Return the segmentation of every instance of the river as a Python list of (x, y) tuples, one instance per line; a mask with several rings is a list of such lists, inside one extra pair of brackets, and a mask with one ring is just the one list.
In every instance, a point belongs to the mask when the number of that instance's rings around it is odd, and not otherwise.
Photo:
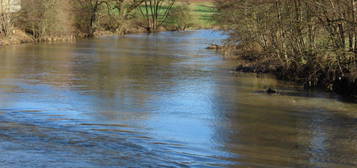
[[(290, 167), (339, 168), (357, 167), (357, 106), (355, 101), (343, 98), (320, 91), (305, 91), (297, 85), (276, 80), (268, 75), (245, 74), (233, 72), (234, 66), (231, 61), (224, 60), (218, 53), (204, 48), (212, 43), (217, 43), (227, 37), (219, 32), (208, 30), (181, 32), (165, 32), (154, 34), (135, 34), (122, 37), (110, 37), (82, 40), (73, 43), (33, 44), (0, 48), (0, 168), (50, 167), (75, 168), (109, 167), (191, 167), (284, 168)], [(270, 95), (263, 93), (269, 87), (278, 88), (279, 94)]]

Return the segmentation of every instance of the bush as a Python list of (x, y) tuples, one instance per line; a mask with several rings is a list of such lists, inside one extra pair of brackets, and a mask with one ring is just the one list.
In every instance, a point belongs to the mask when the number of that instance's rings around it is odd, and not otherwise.
[(193, 25), (192, 20), (191, 10), (188, 4), (187, 3), (183, 3), (173, 7), (170, 11), (168, 15), (166, 26), (170, 28), (170, 27), (176, 30), (184, 31), (185, 30)]
[(18, 27), (19, 27), (26, 32), (32, 35), (35, 39), (39, 39), (43, 38), (47, 36), (62, 36), (72, 34), (73, 30), (73, 20), (71, 16), (70, 5), (69, 0), (27, 0), (22, 2), (22, 6), (25, 6), (20, 12), (20, 16), (18, 20)]
[[(227, 41), (228, 44), (236, 49), (239, 57), (254, 63), (258, 63), (265, 68), (274, 64), (275, 71), (281, 78), (302, 82), (308, 87), (321, 86), (331, 89), (336, 88), (336, 83), (342, 79), (349, 79), (343, 80), (356, 84), (356, 79), (351, 76), (356, 73), (357, 57), (357, 35), (356, 3), (352, 1), (326, 0), (317, 1), (311, 0), (292, 1), (288, 0), (270, 1), (246, 0), (216, 0), (216, 5), (218, 12), (215, 18), (230, 33), (230, 37)], [(252, 56), (251, 52), (245, 47), (250, 44), (257, 44), (261, 49), (256, 57)]]

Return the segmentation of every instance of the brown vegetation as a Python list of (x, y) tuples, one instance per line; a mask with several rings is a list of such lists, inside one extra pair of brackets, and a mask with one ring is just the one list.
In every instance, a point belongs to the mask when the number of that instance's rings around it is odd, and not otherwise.
[(164, 24), (171, 9), (175, 3), (176, 0), (147, 0), (143, 2), (143, 7), (139, 10), (143, 17), (145, 21), (144, 21), (142, 26), (149, 32), (154, 32), (158, 31), (160, 27)]
[(168, 14), (168, 16), (166, 26), (170, 28), (172, 30), (184, 31), (189, 28), (193, 26), (194, 24), (192, 20), (192, 16), (190, 7), (188, 2), (182, 2), (178, 5), (176, 5), (173, 7), (172, 8)]
[(27, 6), (19, 12), (19, 16), (16, 21), (16, 25), (22, 30), (30, 34), (35, 40), (39, 41), (43, 41), (48, 38), (57, 37), (70, 36), (74, 32), (73, 23), (73, 18), (71, 14), (70, 5), (71, 0), (60, 0), (62, 1), (54, 0), (27, 0), (22, 2), (22, 6)]
[(22, 1), (22, 9), (19, 11), (8, 11), (8, 3), (1, 3), (4, 1), (9, 2), (15, 0), (0, 0), (0, 45), (8, 44), (14, 41), (29, 41), (20, 39), (13, 40), (19, 36), (14, 36), (13, 30), (17, 29), (17, 32), (24, 32), (34, 41), (48, 41), (71, 40), (77, 38), (92, 37), (96, 35), (109, 34), (107, 33), (124, 34), (130, 32), (154, 32), (163, 29), (164, 26), (171, 27), (173, 25), (166, 22), (168, 17), (178, 23), (175, 29), (185, 29), (188, 25), (182, 20), (187, 18), (187, 14), (180, 11), (187, 8), (174, 7), (175, 0), (30, 0)]
[(250, 67), (254, 67), (255, 71), (263, 72), (268, 71), (273, 72), (282, 78), (301, 82), (308, 87), (322, 86), (330, 90), (346, 93), (357, 93), (357, 70), (356, 61), (357, 57), (356, 4), (355, 0), (348, 0), (344, 1), (336, 0), (271, 0), (267, 1), (257, 0), (216, 0), (216, 6), (219, 10), (216, 18), (231, 35), (231, 37), (227, 42), (227, 54), (235, 55), (242, 63), (241, 68), (246, 66)]

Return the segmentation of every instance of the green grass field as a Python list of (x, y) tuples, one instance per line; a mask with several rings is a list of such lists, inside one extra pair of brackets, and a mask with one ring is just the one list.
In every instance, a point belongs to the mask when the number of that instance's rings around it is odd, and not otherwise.
[(190, 7), (192, 11), (193, 21), (197, 27), (204, 28), (211, 28), (213, 27), (215, 23), (212, 17), (214, 15), (215, 11), (215, 9), (212, 2), (206, 1), (208, 2), (194, 1), (190, 3)]
[[(216, 12), (213, 2), (209, 0), (190, 0), (188, 4), (190, 9), (192, 18), (191, 22), (193, 23), (193, 27), (191, 27), (195, 29), (208, 28), (213, 28), (215, 23), (213, 17), (214, 13)], [(159, 10), (159, 11), (163, 11), (160, 13), (164, 13), (165, 10), (162, 10), (168, 8), (165, 6), (161, 6)], [(140, 8), (145, 12), (144, 6), (142, 6), (138, 8)], [(177, 3), (176, 1), (176, 5), (181, 5), (179, 4), (183, 2), (178, 1)], [(150, 15), (150, 10), (148, 12)], [(171, 20), (167, 21), (170, 22), (170, 21)]]

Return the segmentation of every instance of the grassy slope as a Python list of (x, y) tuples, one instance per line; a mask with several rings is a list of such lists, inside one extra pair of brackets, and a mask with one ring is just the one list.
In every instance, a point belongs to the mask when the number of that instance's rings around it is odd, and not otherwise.
[[(213, 0), (179, 0), (175, 3), (178, 4), (182, 2), (189, 2), (189, 6), (191, 10), (192, 19), (193, 27), (194, 29), (207, 28), (213, 28), (215, 23), (212, 17), (215, 12), (214, 3), (213, 5)], [(142, 17), (138, 9), (136, 14), (139, 16), (140, 19)], [(164, 11), (161, 9), (168, 8), (165, 6), (161, 6), (159, 11)], [(140, 7), (145, 13), (145, 9), (143, 5)], [(151, 13), (149, 9), (149, 14)]]
[(212, 18), (212, 16), (215, 12), (212, 1), (208, 0), (190, 0), (190, 7), (192, 11), (193, 21), (197, 27), (202, 28), (211, 28), (214, 26), (214, 22)]

